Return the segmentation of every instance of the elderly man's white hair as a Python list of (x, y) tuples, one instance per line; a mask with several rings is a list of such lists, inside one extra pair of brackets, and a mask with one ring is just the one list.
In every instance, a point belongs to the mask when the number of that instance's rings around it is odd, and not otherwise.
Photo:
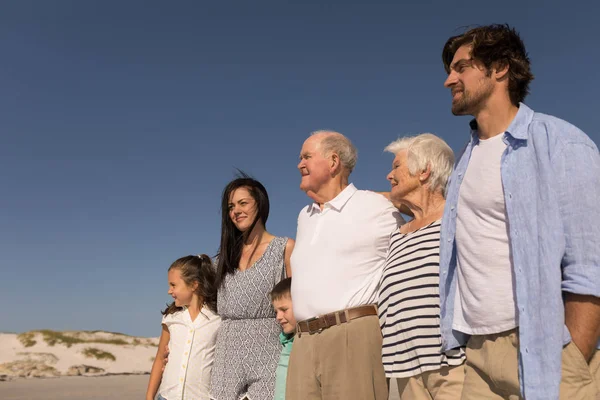
[(424, 133), (414, 136), (402, 137), (390, 143), (384, 150), (396, 155), (403, 150), (407, 150), (407, 165), (409, 173), (413, 176), (418, 173), (427, 169), (428, 164), (430, 167), (429, 190), (433, 192), (440, 189), (445, 198), (447, 182), (453, 169), (454, 161), (454, 154), (452, 150), (445, 141), (437, 136), (430, 133)]
[(319, 141), (322, 154), (326, 158), (330, 153), (335, 153), (339, 156), (342, 166), (347, 170), (349, 175), (353, 170), (357, 161), (358, 153), (356, 148), (349, 139), (339, 132), (328, 130), (318, 130), (311, 133), (311, 136), (317, 135), (321, 135), (324, 137)]

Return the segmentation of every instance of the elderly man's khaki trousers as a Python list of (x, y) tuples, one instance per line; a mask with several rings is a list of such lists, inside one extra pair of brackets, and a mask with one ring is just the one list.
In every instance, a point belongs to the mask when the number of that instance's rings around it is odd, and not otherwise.
[[(478, 400), (482, 399), (499, 400), (521, 400), (518, 373), (518, 329), (508, 331), (497, 334), (472, 336), (467, 344), (466, 357), (467, 355), (465, 380), (463, 388), (462, 400)], [(562, 377), (560, 385), (560, 400), (600, 400), (600, 352), (596, 351), (589, 365), (573, 342), (563, 348), (562, 357)]]
[(328, 328), (314, 334), (302, 333), (295, 339), (289, 362), (286, 389), (286, 400), (388, 400), (388, 391), (382, 361), (382, 338), (378, 316), (372, 315), (352, 320), (348, 322)]

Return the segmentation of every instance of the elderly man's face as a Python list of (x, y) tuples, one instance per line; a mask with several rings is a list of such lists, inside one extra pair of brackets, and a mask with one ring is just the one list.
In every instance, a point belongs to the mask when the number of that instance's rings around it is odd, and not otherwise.
[(391, 186), (391, 190), (390, 194), (392, 199), (395, 201), (400, 201), (406, 198), (407, 195), (413, 192), (420, 187), (418, 175), (412, 176), (409, 172), (407, 161), (407, 150), (402, 150), (396, 154), (392, 164), (392, 169), (386, 178), (390, 181)]
[(306, 192), (311, 192), (318, 193), (321, 188), (331, 179), (330, 170), (330, 159), (323, 157), (320, 147), (321, 136), (317, 135), (309, 137), (304, 143), (300, 155), (300, 160), (298, 167), (302, 177), (301, 178), (300, 189)]

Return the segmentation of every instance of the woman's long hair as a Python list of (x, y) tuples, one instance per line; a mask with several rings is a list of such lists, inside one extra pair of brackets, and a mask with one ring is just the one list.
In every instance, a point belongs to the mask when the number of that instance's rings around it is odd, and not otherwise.
[[(267, 192), (263, 185), (240, 170), (238, 177), (229, 183), (225, 188), (222, 195), (221, 208), (222, 223), (221, 224), (221, 240), (218, 254), (217, 271), (217, 288), (221, 286), (227, 274), (233, 274), (239, 266), (244, 241), (252, 231), (259, 221), (266, 227), (266, 223), (269, 215), (269, 200)], [(229, 200), (232, 193), (239, 188), (246, 188), (256, 203), (256, 217), (247, 231), (243, 232), (236, 227), (230, 217), (229, 212)]]
[[(198, 287), (195, 292), (203, 301), (203, 305), (207, 306), (212, 312), (217, 313), (216, 282), (216, 276), (214, 267), (210, 257), (205, 254), (195, 256), (190, 254), (177, 260), (169, 267), (169, 271), (176, 269), (180, 271), (181, 277), (187, 286), (191, 286), (198, 281)], [(179, 311), (183, 310), (183, 307), (177, 307), (173, 301), (162, 313), (164, 316)]]

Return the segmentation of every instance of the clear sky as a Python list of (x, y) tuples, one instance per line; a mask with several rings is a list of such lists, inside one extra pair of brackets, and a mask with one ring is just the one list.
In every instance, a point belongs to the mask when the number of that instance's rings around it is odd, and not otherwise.
[(20, 332), (33, 329), (99, 329), (146, 336), (160, 335), (160, 310), (167, 301), (167, 268), (177, 257), (204, 252), (214, 256), (219, 245), (221, 192), (238, 167), (265, 183), (272, 205), (267, 228), (274, 234), (295, 237), (297, 212), (310, 201), (299, 189), (298, 156), (302, 141), (315, 129), (335, 129), (347, 135), (359, 148), (359, 161), (351, 180), (360, 188), (388, 190), (386, 176), (393, 157), (382, 149), (400, 135), (432, 132), (442, 137), (458, 152), (468, 138), (468, 117), (454, 117), (450, 111), (450, 93), (442, 86), (445, 76), (440, 53), (446, 39), (472, 24), (509, 23), (518, 29), (526, 43), (536, 77), (526, 103), (534, 109), (566, 119), (584, 130), (598, 144), (600, 61), (597, 2), (504, 1), (499, 3), (480, 1), (342, 2), (226, 1), (13, 1), (3, 1), (0, 16), (0, 269), (0, 331)]

